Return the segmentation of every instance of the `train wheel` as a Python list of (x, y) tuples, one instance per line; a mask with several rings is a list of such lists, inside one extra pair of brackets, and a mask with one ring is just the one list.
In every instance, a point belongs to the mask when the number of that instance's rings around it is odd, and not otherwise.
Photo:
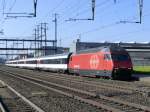
[(118, 78), (118, 74), (114, 72), (113, 73), (111, 77), (112, 80), (117, 80)]

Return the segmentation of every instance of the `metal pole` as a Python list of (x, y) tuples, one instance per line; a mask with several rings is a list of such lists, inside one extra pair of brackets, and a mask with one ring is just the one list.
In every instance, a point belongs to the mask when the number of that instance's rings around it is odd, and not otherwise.
[(92, 0), (92, 20), (94, 20), (95, 16), (95, 0)]
[(45, 26), (44, 30), (45, 38), (45, 51), (44, 55), (46, 55), (46, 51), (47, 43), (47, 23), (44, 23), (44, 28)]
[(143, 0), (139, 0), (139, 4), (140, 16), (140, 25), (142, 22), (142, 18), (143, 6)]
[(34, 54), (36, 57), (36, 47), (37, 49), (36, 45), (37, 33), (37, 29), (33, 30), (35, 31), (35, 35), (34, 33), (35, 39), (35, 54)]
[(43, 55), (42, 51), (43, 53), (43, 47), (42, 49), (43, 45), (42, 47), (43, 34), (43, 24), (42, 22), (40, 28), (41, 32), (40, 39), (41, 37), (40, 41), (41, 39), (40, 43), (41, 55), (42, 56)]
[(55, 13), (55, 15), (54, 13), (55, 19), (52, 21), (55, 22), (55, 44), (54, 45), (55, 49), (55, 53), (57, 53), (57, 15), (59, 14)]
[(37, 0), (34, 0), (34, 15), (32, 16), (36, 17), (37, 9)]
[[(39, 25), (37, 25), (37, 40), (39, 40), (39, 29)], [(38, 42), (38, 48), (37, 53), (39, 58), (39, 41)]]

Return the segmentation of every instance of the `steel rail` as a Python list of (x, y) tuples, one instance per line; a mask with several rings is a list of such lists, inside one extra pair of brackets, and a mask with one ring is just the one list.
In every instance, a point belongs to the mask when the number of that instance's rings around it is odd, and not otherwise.
[[(106, 88), (112, 90), (112, 89), (115, 90), (122, 92), (129, 93), (130, 94), (134, 92), (135, 91), (130, 88), (129, 89), (126, 87), (124, 87), (116, 85), (107, 84), (100, 82), (96, 82), (88, 81), (84, 80), (84, 81), (80, 79), (76, 79), (72, 78), (69, 77), (69, 78), (65, 76), (64, 78), (65, 73), (64, 75), (63, 73), (63, 76), (59, 75), (60, 76), (57, 75), (56, 77), (56, 73), (52, 73), (47, 75), (44, 75), (45, 77), (53, 78), (61, 79), (70, 81), (71, 78), (71, 82), (79, 83), (83, 83), (87, 85), (92, 86), (103, 88)], [(55, 75), (52, 75), (50, 74), (54, 74)], [(50, 75), (53, 76), (51, 77), (50, 76)], [(43, 74), (38, 74), (41, 75)]]
[(6, 112), (6, 111), (1, 102), (0, 103), (0, 111), (2, 112)]
[[(105, 85), (95, 84), (93, 82), (87, 81), (83, 80), (85, 81), (78, 79), (80, 80), (76, 79), (71, 78), (73, 79), (71, 79), (67, 78), (69, 79), (65, 78), (61, 77), (61, 78), (58, 76), (55, 77), (55, 76), (50, 77), (49, 75), (49, 78), (62, 79), (60, 80), (66, 81), (66, 79), (69, 83), (70, 79), (72, 83), (82, 83), (88, 85), (86, 86), (90, 86), (99, 87), (104, 89), (108, 88), (106, 89), (114, 90), (122, 92), (129, 93), (130, 94), (134, 92), (131, 90), (124, 89), (120, 89), (117, 87), (111, 86), (113, 85), (109, 86)], [(41, 77), (39, 76), (34, 76), (37, 77)], [(47, 75), (47, 77), (48, 77), (48, 76)]]
[[(138, 88), (128, 87), (130, 86), (127, 87), (123, 86), (119, 86), (115, 84), (115, 85), (103, 83), (104, 82), (95, 82), (84, 80), (85, 81), (83, 82), (89, 85), (95, 86), (99, 86), (99, 87), (103, 88), (103, 86), (107, 86), (107, 88), (112, 89), (113, 87), (113, 91), (115, 88), (115, 90), (125, 92), (131, 93), (135, 92), (139, 93), (143, 95), (147, 95), (144, 93), (150, 93), (150, 91), (145, 91)], [(64, 78), (64, 76), (62, 78), (61, 74), (60, 76), (52, 76), (55, 77), (60, 78), (61, 76), (61, 79), (66, 79), (70, 80), (69, 79), (76, 81), (80, 81), (79, 82), (83, 81), (83, 80), (79, 79), (73, 79), (72, 77), (72, 79), (69, 77), (70, 78), (66, 77)], [(57, 74), (55, 73), (50, 73), (55, 75)], [(66, 74), (62, 74), (64, 75), (65, 75)]]
[[(77, 89), (69, 87), (64, 86), (54, 83), (46, 81), (40, 80), (41, 79), (36, 79), (31, 77), (27, 77), (28, 78), (33, 79), (31, 80), (36, 80), (42, 82), (52, 85), (67, 89), (77, 92), (88, 95), (95, 97), (97, 97), (107, 100), (119, 103), (121, 103), (128, 106), (133, 106), (131, 107), (142, 109), (146, 111), (150, 111), (150, 107), (145, 106), (133, 103), (131, 103), (129, 102), (116, 99), (104, 96), (105, 95), (99, 95), (89, 92)], [(25, 78), (27, 78), (25, 77), (27, 76), (20, 76)]]
[(5, 81), (0, 80), (0, 84), (1, 83), (9, 89), (14, 93), (20, 98), (24, 100), (22, 101), (24, 101), (28, 104), (34, 109), (38, 112), (46, 112), (40, 108), (30, 101), (25, 97), (19, 93), (14, 89), (4, 82)]
[[(150, 94), (150, 91), (140, 90), (142, 89), (130, 87), (129, 86), (127, 87), (123, 86), (119, 86), (115, 84), (114, 85), (110, 84), (108, 84), (101, 82), (96, 82), (84, 80), (84, 81), (84, 83), (87, 83), (85, 84), (95, 86), (103, 88), (104, 85), (106, 88), (112, 89), (112, 87), (114, 91), (114, 89), (118, 91), (131, 93), (135, 92), (139, 93), (143, 95), (147, 95), (144, 93)], [(73, 79), (65, 77), (66, 78), (62, 77), (61, 78), (62, 79), (68, 79), (69, 80), (70, 79), (75, 81), (79, 81), (79, 82), (83, 81), (83, 80), (79, 79)], [(61, 76), (54, 76), (52, 77), (56, 77), (60, 79), (60, 77)], [(53, 73), (51, 73), (55, 75), (57, 74)], [(63, 75), (65, 75), (64, 73)]]

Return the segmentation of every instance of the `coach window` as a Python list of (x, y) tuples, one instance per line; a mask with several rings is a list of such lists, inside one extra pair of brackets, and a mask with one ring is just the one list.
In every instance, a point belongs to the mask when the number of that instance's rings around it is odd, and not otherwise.
[(62, 64), (67, 64), (67, 59), (65, 58), (62, 59)]
[(47, 60), (42, 60), (42, 63), (45, 64), (52, 64), (52, 60), (50, 59), (45, 59)]
[(54, 64), (54, 60), (53, 59), (49, 59), (48, 62), (48, 64)]
[(23, 61), (21, 61), (20, 64), (23, 64)]
[(52, 59), (48, 59), (46, 60), (47, 62), (45, 63), (49, 64), (53, 64), (53, 63)]
[(45, 64), (49, 64), (49, 60), (42, 60), (42, 62), (40, 63)]
[(33, 62), (32, 60), (32, 64), (36, 64), (36, 60), (34, 60)]
[(60, 59), (55, 59), (55, 64), (60, 64)]
[(41, 60), (40, 63), (43, 64), (47, 64), (48, 62), (48, 60)]
[(47, 64), (45, 62), (47, 61), (43, 60), (40, 60), (40, 64)]
[(44, 60), (44, 64), (51, 64), (52, 63), (51, 59), (46, 59), (48, 60)]
[(27, 61), (27, 64), (36, 64), (36, 60), (32, 60), (34, 61)]
[(26, 61), (26, 64), (29, 64), (29, 61)]

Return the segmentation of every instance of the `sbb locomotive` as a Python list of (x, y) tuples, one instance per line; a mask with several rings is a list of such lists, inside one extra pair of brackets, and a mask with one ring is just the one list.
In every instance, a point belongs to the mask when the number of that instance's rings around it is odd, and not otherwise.
[(127, 51), (121, 47), (117, 46), (105, 46), (103, 47), (102, 47), (90, 49), (85, 50), (74, 53), (72, 53), (56, 55), (41, 57), (32, 58), (28, 59), (17, 60), (9, 61), (6, 62), (6, 65), (10, 66), (26, 68), (33, 69), (49, 70), (50, 71), (60, 72), (72, 74), (76, 74), (84, 76), (97, 77), (107, 77), (113, 79), (123, 80), (130, 79), (131, 77), (133, 67), (132, 64), (131, 59)]

